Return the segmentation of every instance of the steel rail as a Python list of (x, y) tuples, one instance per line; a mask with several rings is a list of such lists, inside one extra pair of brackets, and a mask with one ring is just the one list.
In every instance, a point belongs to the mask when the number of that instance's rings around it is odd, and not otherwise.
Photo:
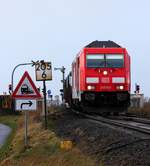
[[(128, 129), (136, 131), (141, 133), (150, 135), (150, 129), (143, 128), (139, 126), (134, 126), (130, 124), (127, 123), (130, 122), (135, 122), (134, 120), (132, 121), (122, 122), (118, 120), (114, 120), (106, 118), (104, 118), (100, 116), (96, 116), (96, 117), (94, 116), (79, 112), (80, 111), (73, 110), (71, 110), (77, 114), (89, 119), (99, 122), (101, 122), (107, 124), (112, 125), (126, 129)], [(141, 124), (146, 125), (144, 124), (148, 124), (150, 123), (145, 123), (141, 121), (142, 122), (138, 122)], [(147, 122), (149, 122), (148, 120)]]
[(135, 122), (147, 124), (150, 124), (150, 120), (149, 119), (139, 118), (135, 118), (135, 117), (131, 119)]
[(115, 120), (120, 120), (131, 121), (140, 123), (149, 124), (150, 124), (150, 119), (142, 118), (134, 117), (130, 116), (132, 117), (128, 116), (117, 116), (119, 117), (115, 116), (117, 117), (113, 116), (109, 116), (110, 119)]

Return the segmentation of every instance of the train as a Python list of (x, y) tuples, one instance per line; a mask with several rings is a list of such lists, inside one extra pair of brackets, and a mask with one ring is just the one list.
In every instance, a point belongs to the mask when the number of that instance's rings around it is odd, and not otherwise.
[(84, 47), (76, 56), (72, 64), (72, 71), (68, 75), (65, 80), (64, 87), (64, 97), (66, 105), (72, 108), (75, 108), (82, 111), (101, 113), (108, 114), (112, 113), (117, 115), (121, 112), (127, 112), (127, 110), (130, 105), (130, 97), (131, 77), (130, 56), (127, 51), (127, 49), (114, 42), (109, 40), (110, 41), (94, 41)]

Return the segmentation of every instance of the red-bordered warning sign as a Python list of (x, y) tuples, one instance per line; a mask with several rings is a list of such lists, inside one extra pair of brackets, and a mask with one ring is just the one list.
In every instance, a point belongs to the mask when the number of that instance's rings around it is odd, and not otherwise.
[(31, 98), (29, 99), (41, 98), (41, 96), (35, 85), (30, 76), (28, 72), (26, 71), (19, 82), (17, 86), (12, 95), (13, 98)]

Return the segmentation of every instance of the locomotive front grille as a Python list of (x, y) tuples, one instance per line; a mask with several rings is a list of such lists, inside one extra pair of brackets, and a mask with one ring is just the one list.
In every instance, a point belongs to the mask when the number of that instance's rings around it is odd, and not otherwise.
[(102, 77), (101, 79), (101, 83), (110, 83), (110, 78), (108, 77)]

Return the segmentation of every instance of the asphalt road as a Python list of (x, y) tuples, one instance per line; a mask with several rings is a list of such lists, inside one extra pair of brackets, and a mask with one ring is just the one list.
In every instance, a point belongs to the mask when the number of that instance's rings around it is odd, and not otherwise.
[(7, 137), (11, 131), (11, 128), (5, 125), (1, 124), (0, 125), (0, 145), (1, 147), (4, 143)]

